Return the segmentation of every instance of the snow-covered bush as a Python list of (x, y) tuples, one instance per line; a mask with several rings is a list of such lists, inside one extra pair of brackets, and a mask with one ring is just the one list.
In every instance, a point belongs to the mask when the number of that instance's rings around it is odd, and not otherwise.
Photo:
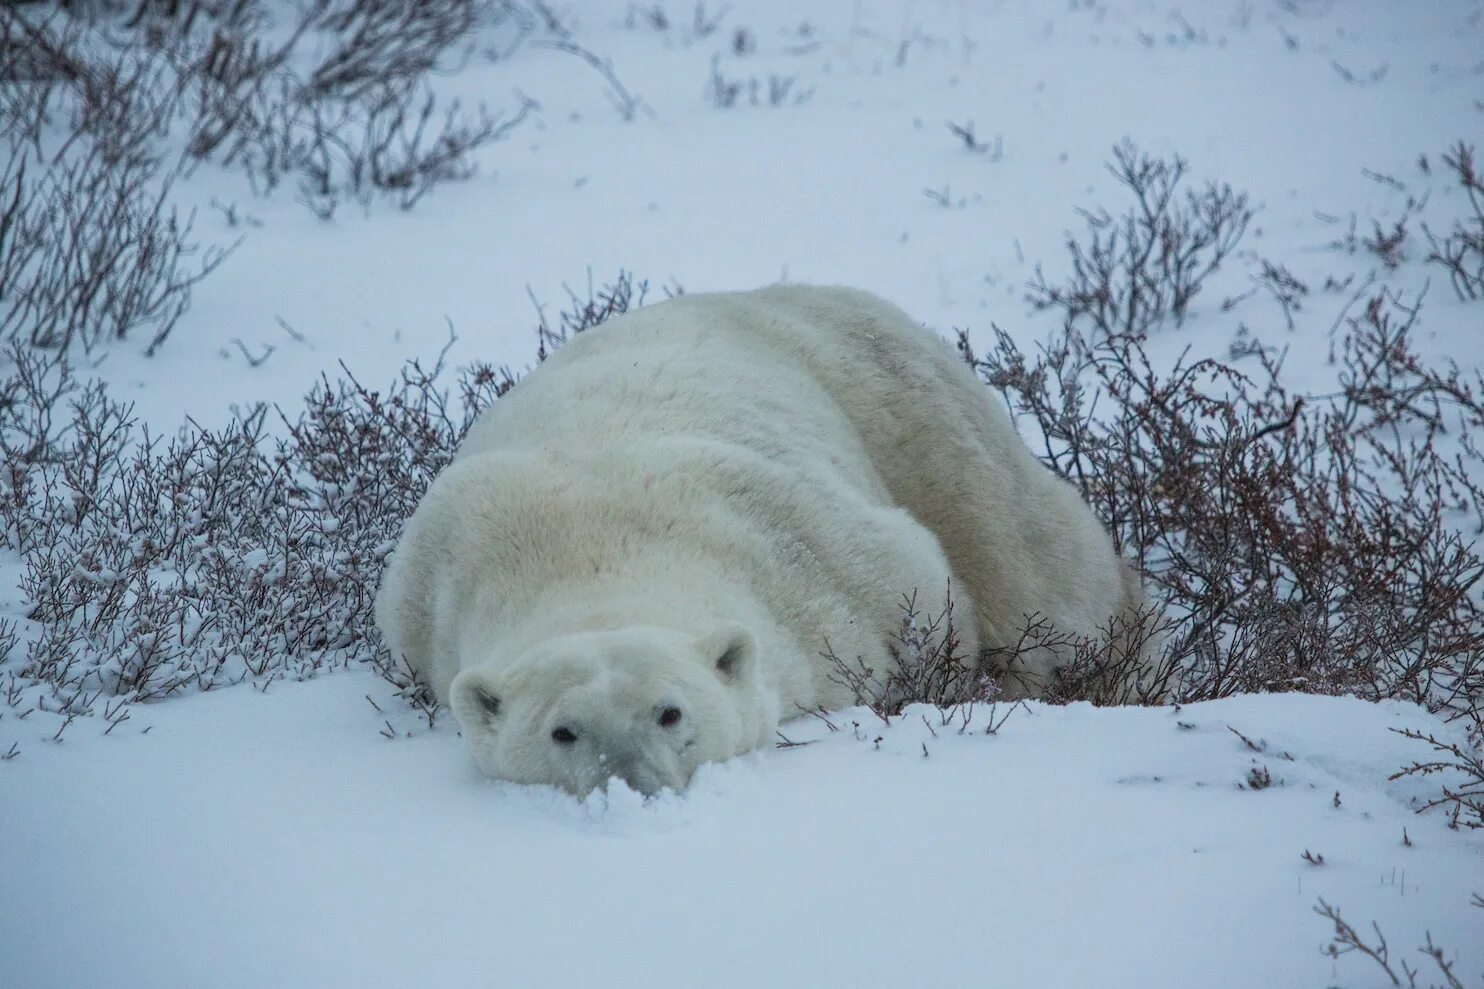
[(37, 627), (20, 662), (7, 664), (11, 682), (43, 688), (25, 695), (33, 704), (67, 713), (91, 713), (99, 704), (148, 700), (228, 683), (306, 677), (353, 662), (371, 662), (432, 719), (433, 704), (379, 647), (371, 625), (371, 606), (381, 565), (422, 491), (449, 456), (475, 412), (508, 385), (510, 377), (487, 367), (468, 370), (459, 379), (460, 397), (451, 401), (438, 382), (443, 368), (409, 364), (387, 392), (372, 391), (351, 377), (317, 386), (279, 440), (266, 429), (270, 410), (261, 405), (218, 431), (189, 426), (167, 440), (154, 437), (99, 385), (80, 385), (66, 369), (18, 349), (10, 354), (17, 370), (0, 388), (0, 443), (8, 473), (0, 514), (4, 545), (21, 553), (26, 615)]

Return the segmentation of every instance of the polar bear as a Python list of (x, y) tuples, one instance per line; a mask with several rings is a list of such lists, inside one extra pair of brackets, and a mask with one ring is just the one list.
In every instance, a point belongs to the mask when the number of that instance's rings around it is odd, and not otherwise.
[[(781, 716), (855, 703), (825, 651), (884, 672), (905, 594), (953, 591), (961, 654), (972, 657), (1010, 637), (1034, 613), (1066, 631), (1089, 635), (1143, 601), (1139, 586), (1089, 507), (1025, 448), (1006, 413), (947, 344), (885, 301), (855, 289), (790, 285), (736, 293), (685, 295), (616, 317), (568, 342), (482, 415), (415, 510), (387, 567), (374, 609), (388, 648), (402, 655), (456, 714), (474, 760), (488, 776), (586, 792), (617, 776), (642, 793), (683, 788), (700, 764), (740, 754), (771, 741)], [(1035, 653), (1009, 691), (1030, 694), (1059, 658)]]

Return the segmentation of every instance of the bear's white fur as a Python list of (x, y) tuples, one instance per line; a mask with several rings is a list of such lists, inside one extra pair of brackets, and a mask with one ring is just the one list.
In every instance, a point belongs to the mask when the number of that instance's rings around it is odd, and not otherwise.
[[(616, 774), (644, 793), (685, 786), (699, 764), (743, 753), (772, 740), (780, 716), (855, 702), (822, 654), (826, 650), (884, 672), (904, 595), (917, 591), (930, 602), (952, 585), (963, 654), (1002, 644), (1035, 612), (1064, 630), (1090, 635), (1143, 598), (1088, 506), (1028, 452), (1002, 408), (946, 343), (876, 296), (844, 288), (777, 286), (751, 292), (683, 296), (617, 317), (569, 342), (482, 415), (415, 511), (385, 573), (376, 604), (376, 619), (392, 652), (402, 654), (457, 714), (476, 762), (489, 776), (586, 792)], [(1032, 657), (1031, 680), (1051, 674), (1057, 656)]]

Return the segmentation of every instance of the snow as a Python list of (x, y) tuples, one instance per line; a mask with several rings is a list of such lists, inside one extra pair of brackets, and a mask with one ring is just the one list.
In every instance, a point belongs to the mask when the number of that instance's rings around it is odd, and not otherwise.
[[(0, 980), (13, 986), (814, 985), (1387, 986), (1390, 980), (1366, 959), (1324, 956), (1331, 926), (1312, 911), (1321, 896), (1365, 934), (1374, 919), (1398, 956), (1413, 958), (1426, 933), (1456, 953), (1467, 985), (1484, 973), (1484, 913), (1467, 905), (1484, 887), (1484, 836), (1448, 831), (1440, 814), (1414, 815), (1438, 781), (1386, 778), (1427, 751), (1389, 730), (1410, 727), (1461, 737), (1416, 706), (1291, 695), (1242, 697), (1177, 710), (1027, 706), (990, 736), (918, 708), (887, 729), (863, 710), (785, 725), (789, 746), (706, 768), (687, 793), (646, 802), (623, 788), (585, 800), (480, 779), (447, 716), (431, 731), (369, 672), (354, 670), (258, 689), (248, 685), (141, 706), (107, 738), (102, 718), (77, 722), (54, 744), (59, 718), (0, 719), (0, 752), (17, 740), (22, 753), (0, 764)], [(690, 6), (671, 3), (671, 32), (624, 28), (625, 3), (574, 4), (578, 41), (605, 55), (649, 110), (626, 123), (607, 105), (601, 78), (569, 54), (527, 47), (496, 63), (478, 57), (437, 83), (441, 92), (513, 108), (515, 87), (541, 103), (531, 121), (483, 153), (479, 177), (439, 188), (407, 214), (384, 202), (318, 221), (286, 191), (257, 200), (238, 175), (204, 167), (177, 187), (207, 243), (243, 238), (155, 359), (120, 344), (96, 367), (158, 432), (191, 417), (218, 425), (234, 406), (263, 400), (292, 410), (320, 373), (383, 382), (409, 357), (433, 358), (454, 326), (453, 364), (481, 358), (521, 368), (534, 358), (534, 297), (554, 313), (588, 270), (599, 284), (626, 267), (661, 291), (744, 288), (783, 278), (869, 286), (942, 332), (966, 325), (982, 340), (992, 320), (1029, 343), (1052, 324), (1023, 301), (1036, 263), (1057, 274), (1076, 206), (1120, 205), (1103, 164), (1118, 139), (1190, 158), (1193, 179), (1226, 180), (1264, 206), (1244, 246), (1312, 281), (1370, 273), (1375, 259), (1330, 249), (1350, 216), (1394, 222), (1407, 198), (1361, 169), (1395, 176), (1426, 201), (1419, 216), (1440, 226), (1463, 209), (1461, 192), (1415, 162), (1480, 133), (1484, 6), (1477, 1), (1231, 2), (1159, 2), (766, 2), (737, 4), (713, 38), (689, 38)], [(1155, 344), (1221, 356), (1240, 321), (1266, 342), (1290, 346), (1294, 387), (1322, 387), (1327, 331), (1352, 291), (1314, 292), (1292, 333), (1261, 293), (1222, 313), (1218, 301), (1249, 289), (1245, 265), (1230, 265), (1196, 301), (1196, 317)], [(712, 61), (739, 25), (758, 36), (758, 55), (720, 61), (729, 77), (791, 75), (814, 94), (799, 106), (714, 108), (703, 95)], [(1433, 277), (1419, 344), (1468, 368), (1484, 360), (1480, 315)], [(1402, 268), (1376, 277), (1411, 296), (1429, 279), (1416, 243)], [(966, 152), (945, 119), (1003, 141), (1000, 158)], [(0, 614), (19, 618), (11, 560), (0, 560)], [(210, 200), (233, 203), (259, 225), (231, 227)], [(1242, 788), (1254, 765), (1270, 770), (1273, 787)], [(250, 367), (233, 340), (273, 353)], [(947, 187), (949, 208), (923, 195)], [(1228, 726), (1267, 748), (1255, 753)]]
[[(1479, 884), (1482, 843), (1446, 830), (1438, 816), (1417, 819), (1408, 805), (1425, 785), (1384, 779), (1417, 751), (1389, 728), (1440, 726), (1414, 705), (1292, 695), (1243, 697), (1163, 711), (1027, 705), (987, 736), (982, 710), (964, 732), (931, 709), (914, 707), (888, 729), (864, 709), (785, 725), (791, 746), (705, 768), (686, 794), (645, 802), (622, 786), (579, 802), (554, 790), (483, 781), (470, 766), (451, 722), (389, 741), (374, 734), (382, 718), (362, 695), (395, 711), (383, 683), (358, 670), (260, 692), (245, 687), (183, 698), (148, 709), (149, 734), (70, 733), (59, 746), (33, 745), (0, 776), (0, 873), (26, 906), (8, 915), (0, 947), (10, 985), (410, 986), (436, 984), (606, 986), (768, 986), (973, 984), (1261, 987), (1377, 984), (1359, 965), (1322, 956), (1329, 929), (1311, 910), (1321, 896), (1360, 926), (1374, 918), (1402, 952), (1429, 932), (1477, 962), (1478, 922), (1464, 907)], [(1241, 788), (1254, 763), (1267, 766), (1275, 783), (1262, 791)], [(1255, 754), (1227, 726), (1268, 749)]]
[[(1439, 173), (1420, 177), (1415, 161), (1479, 130), (1477, 68), (1484, 30), (1476, 0), (1420, 5), (1368, 0), (1345, 3), (1182, 3), (1184, 18), (1207, 33), (1206, 43), (1166, 40), (1178, 27), (1164, 3), (930, 2), (765, 3), (734, 11), (707, 40), (622, 27), (627, 3), (593, 3), (576, 12), (579, 41), (604, 55), (651, 111), (625, 123), (608, 104), (600, 77), (570, 54), (528, 47), (495, 64), (476, 57), (439, 88), (510, 111), (516, 87), (542, 105), (532, 122), (486, 150), (476, 179), (440, 187), (408, 213), (387, 204), (343, 207), (329, 224), (316, 219), (291, 193), (255, 199), (240, 175), (202, 168), (182, 187), (200, 206), (195, 234), (207, 243), (243, 242), (215, 276), (198, 285), (192, 308), (156, 359), (122, 347), (100, 369), (149, 421), (176, 425), (184, 413), (217, 425), (232, 405), (266, 400), (293, 408), (320, 371), (337, 376), (342, 359), (365, 382), (387, 381), (409, 356), (432, 357), (456, 328), (452, 362), (501, 359), (519, 370), (535, 357), (533, 296), (554, 312), (590, 270), (599, 284), (624, 267), (652, 283), (698, 291), (756, 286), (780, 279), (870, 286), (933, 327), (1031, 327), (1023, 297), (1036, 263), (1061, 271), (1063, 231), (1081, 226), (1073, 208), (1112, 203), (1116, 186), (1102, 165), (1125, 136), (1153, 153), (1185, 155), (1195, 180), (1226, 180), (1264, 206), (1245, 247), (1285, 262), (1302, 278), (1367, 269), (1369, 261), (1322, 249), (1345, 229), (1313, 214), (1394, 221), (1407, 197), (1360, 174), (1363, 168), (1397, 176), (1431, 197), (1421, 217), (1436, 223), (1462, 209), (1462, 194)], [(736, 25), (758, 36), (758, 54), (721, 60), (728, 77), (795, 76), (815, 94), (800, 106), (717, 109), (704, 97), (713, 52), (726, 52)], [(1003, 136), (1002, 158), (969, 153), (944, 122), (973, 122), (981, 139)], [(1223, 345), (1237, 320), (1282, 328), (1275, 306), (1259, 295), (1221, 326)], [(1312, 338), (1321, 338), (1345, 295), (1311, 302)], [(1347, 84), (1330, 62), (1365, 71), (1389, 65), (1381, 83)], [(1236, 271), (1207, 291), (1206, 306), (1252, 286)], [(811, 55), (791, 56), (802, 22), (821, 43)], [(213, 198), (263, 225), (229, 227)], [(963, 208), (942, 208), (923, 193), (947, 186)], [(267, 343), (278, 348), (261, 366), (249, 367), (234, 339), (256, 356)], [(1454, 342), (1483, 358), (1484, 345), (1459, 332)], [(672, 21), (688, 25), (691, 8), (670, 3)], [(901, 39), (918, 37), (903, 63), (895, 64)], [(1440, 305), (1453, 297), (1440, 282), (1429, 298)], [(299, 343), (276, 323), (280, 317), (306, 338)]]

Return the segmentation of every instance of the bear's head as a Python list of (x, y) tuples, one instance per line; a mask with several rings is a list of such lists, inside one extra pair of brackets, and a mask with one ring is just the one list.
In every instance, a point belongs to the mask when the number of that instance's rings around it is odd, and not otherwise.
[(643, 795), (684, 788), (701, 763), (725, 759), (758, 746), (769, 730), (770, 719), (753, 634), (742, 625), (730, 624), (701, 638), (668, 629), (643, 626), (554, 637), (507, 661), (464, 670), (451, 681), (450, 701), (476, 763), (487, 776), (516, 782), (555, 784), (580, 797), (617, 776)]

